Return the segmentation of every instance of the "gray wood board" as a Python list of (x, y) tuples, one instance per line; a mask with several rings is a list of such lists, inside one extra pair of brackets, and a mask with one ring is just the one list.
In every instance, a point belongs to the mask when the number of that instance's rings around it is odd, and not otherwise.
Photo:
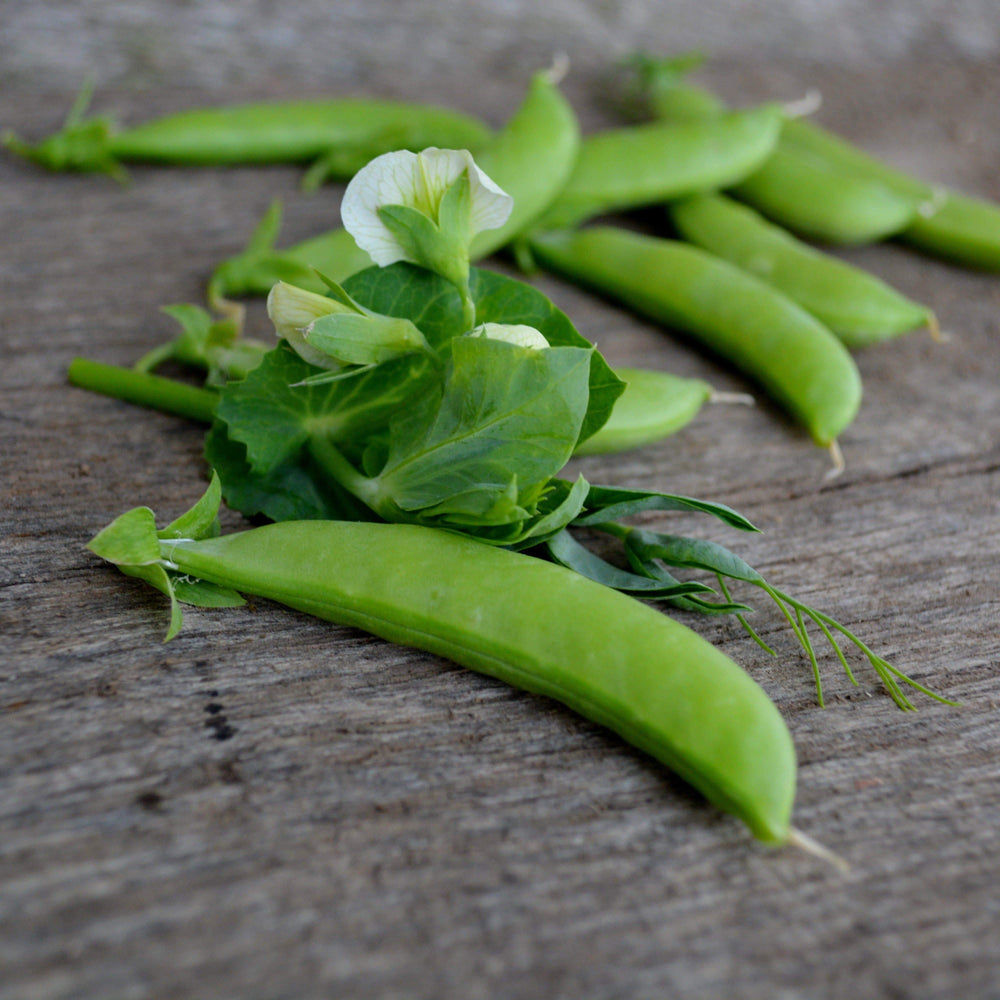
[[(851, 862), (847, 875), (793, 849), (767, 850), (640, 753), (560, 707), (446, 663), (255, 600), (245, 610), (188, 611), (184, 632), (164, 647), (165, 601), (90, 556), (85, 541), (126, 507), (147, 503), (165, 520), (186, 508), (205, 482), (199, 427), (67, 387), (64, 371), (75, 354), (126, 365), (173, 332), (161, 304), (200, 300), (210, 267), (239, 249), (272, 197), (285, 198), (287, 243), (336, 224), (339, 189), (301, 196), (296, 169), (198, 170), (136, 169), (127, 188), (100, 177), (51, 176), (5, 157), (0, 162), (3, 505), (0, 605), (0, 997), (781, 997), (1000, 997), (997, 617), (1000, 546), (1000, 277), (963, 271), (892, 245), (843, 253), (934, 307), (951, 339), (937, 345), (924, 332), (857, 354), (867, 393), (859, 419), (842, 437), (847, 473), (827, 482), (828, 459), (772, 407), (709, 407), (676, 437), (635, 453), (576, 462), (592, 481), (681, 491), (734, 504), (765, 530), (746, 538), (703, 524), (705, 535), (729, 542), (783, 588), (836, 615), (897, 664), (963, 703), (900, 713), (861, 664), (855, 689), (824, 654), (829, 708), (816, 707), (809, 666), (773, 608), (754, 618), (779, 655), (771, 659), (731, 621), (684, 619), (744, 665), (775, 699), (790, 725), (802, 764), (795, 823)], [(827, 97), (822, 120), (923, 175), (1000, 199), (994, 65), (897, 62), (875, 68), (766, 64), (747, 55), (716, 68), (714, 81), (734, 99), (795, 96), (819, 83)], [(537, 280), (612, 360), (703, 376), (722, 389), (749, 389), (741, 377), (687, 343), (559, 281)], [(490, 84), (474, 94), (461, 78), (419, 79), (407, 96), (475, 109), (496, 125), (517, 105), (527, 74), (493, 65)], [(97, 103), (130, 121), (197, 103), (244, 99), (246, 88), (101, 91)], [(49, 95), (40, 75), (4, 95), (4, 124), (36, 137), (57, 126), (71, 94)], [(602, 66), (585, 58), (566, 84), (587, 128), (610, 119)], [(265, 70), (255, 95), (297, 95)], [(353, 89), (393, 92), (385, 68)], [(221, 714), (232, 729), (225, 740), (208, 722)], [(250, 326), (264, 335), (267, 322), (255, 305)]]

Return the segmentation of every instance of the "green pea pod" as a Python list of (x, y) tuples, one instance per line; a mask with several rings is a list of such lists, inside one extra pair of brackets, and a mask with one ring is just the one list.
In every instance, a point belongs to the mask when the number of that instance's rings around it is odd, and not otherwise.
[(719, 807), (740, 817), (759, 840), (780, 844), (796, 838), (789, 825), (795, 787), (796, 762), (791, 738), (781, 716), (760, 687), (728, 657), (684, 626), (644, 604), (551, 563), (438, 530), (409, 525), (324, 521), (286, 521), (222, 537), (179, 538), (169, 528), (155, 534), (152, 511), (139, 507), (116, 520), (90, 543), (93, 551), (172, 595), (172, 633), (181, 625), (171, 581), (179, 575), (217, 585), (227, 597), (239, 592), (257, 595), (340, 624), (358, 627), (393, 642), (427, 650), (526, 690), (554, 698), (618, 734), (671, 768)]
[(865, 346), (926, 325), (937, 328), (930, 309), (909, 299), (878, 278), (802, 242), (748, 208), (722, 195), (699, 195), (670, 204), (672, 222), (685, 239), (751, 273), (787, 295), (831, 329), (850, 348)]
[(487, 175), (513, 198), (513, 210), (504, 226), (478, 233), (471, 246), (471, 260), (478, 260), (498, 250), (533, 223), (563, 188), (575, 164), (580, 143), (579, 126), (574, 112), (559, 90), (552, 71), (535, 74), (524, 100), (517, 111), (493, 140), (485, 145), (476, 157), (476, 162)]
[(421, 149), (431, 145), (478, 150), (491, 136), (490, 130), (475, 118), (449, 109), (407, 102), (360, 98), (306, 101), (262, 102), (222, 107), (185, 110), (121, 131), (107, 119), (82, 117), (90, 94), (85, 88), (61, 130), (34, 146), (9, 133), (3, 139), (10, 150), (52, 170), (98, 171), (124, 176), (123, 162), (229, 166), (245, 164), (321, 162), (315, 181), (327, 176), (346, 178), (375, 155), (399, 148)]
[(894, 236), (905, 230), (916, 216), (918, 205), (916, 200), (900, 194), (878, 181), (847, 175), (811, 154), (780, 144), (762, 167), (732, 188), (732, 193), (774, 221), (804, 237), (835, 245), (863, 245)]
[[(479, 259), (497, 250), (534, 221), (560, 191), (574, 163), (579, 142), (577, 119), (549, 73), (538, 73), (533, 79), (524, 101), (502, 130), (477, 155), (477, 164), (515, 200), (512, 214), (503, 227), (479, 233), (471, 248), (473, 259)], [(264, 215), (244, 251), (216, 266), (209, 283), (208, 298), (214, 306), (224, 305), (227, 299), (243, 296), (265, 296), (277, 281), (283, 280), (312, 291), (323, 292), (326, 286), (316, 271), (338, 282), (371, 265), (370, 257), (358, 248), (352, 236), (343, 229), (332, 230), (280, 251), (273, 248), (280, 227), (281, 207), (276, 201)]]
[(990, 201), (961, 194), (940, 186), (930, 185), (884, 163), (833, 133), (809, 121), (800, 120), (789, 123), (786, 129), (788, 142), (816, 157), (821, 157), (832, 166), (851, 176), (883, 184), (903, 197), (908, 197), (918, 202), (918, 211), (901, 234), (902, 239), (925, 251), (963, 265), (988, 270), (1000, 270), (1000, 206)]
[(784, 295), (720, 258), (684, 243), (647, 236), (612, 227), (594, 227), (579, 231), (538, 234), (531, 239), (531, 249), (542, 265), (604, 293), (652, 319), (688, 333), (760, 383), (769, 394), (806, 428), (817, 444), (830, 447), (856, 414), (862, 397), (859, 373), (847, 350), (827, 328)]
[(769, 156), (779, 136), (783, 114), (779, 105), (768, 104), (744, 111), (727, 112), (704, 121), (658, 122), (607, 130), (584, 138), (574, 170), (558, 199), (545, 214), (539, 228), (557, 228), (575, 225), (598, 214), (647, 205), (690, 194), (734, 185), (756, 169)]
[[(800, 235), (831, 244), (860, 245), (895, 236), (909, 226), (915, 218), (922, 196), (889, 188), (880, 178), (863, 176), (836, 168), (824, 158), (794, 139), (803, 120), (785, 116), (773, 153), (754, 170), (732, 187), (732, 193), (768, 217)], [(725, 105), (712, 92), (682, 82), (683, 75), (694, 67), (690, 58), (658, 60), (640, 56), (637, 61), (645, 103), (656, 119), (668, 121), (711, 121), (725, 113)]]
[[(862, 244), (895, 236), (926, 252), (966, 266), (995, 271), (1000, 270), (1000, 205), (930, 184), (886, 164), (828, 130), (804, 118), (790, 118), (784, 123), (775, 154), (733, 191), (769, 217), (803, 236), (831, 243)], [(705, 119), (718, 115), (725, 106), (707, 91), (679, 82), (694, 63), (689, 57), (661, 60), (638, 56), (636, 60), (647, 105), (654, 114), (667, 120)]]
[(712, 388), (702, 380), (682, 377), (664, 372), (630, 368), (618, 368), (615, 373), (626, 383), (624, 392), (616, 401), (610, 417), (600, 429), (575, 450), (575, 455), (588, 455), (618, 452), (647, 445), (674, 433), (691, 421), (712, 394)]

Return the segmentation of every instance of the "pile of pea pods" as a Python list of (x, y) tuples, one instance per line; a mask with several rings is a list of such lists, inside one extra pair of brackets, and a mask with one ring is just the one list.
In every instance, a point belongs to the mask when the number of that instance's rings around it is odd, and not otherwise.
[[(563, 67), (536, 74), (520, 107), (496, 133), (470, 115), (440, 107), (366, 98), (242, 105), (184, 111), (121, 131), (107, 118), (83, 117), (89, 94), (82, 95), (61, 131), (34, 146), (8, 133), (3, 140), (10, 150), (53, 170), (98, 170), (122, 177), (125, 162), (219, 165), (287, 162), (311, 163), (302, 185), (313, 190), (325, 180), (345, 180), (373, 156), (392, 149), (435, 146), (470, 149), (485, 172), (514, 198), (515, 210), (504, 228), (479, 235), (472, 249), (478, 259), (507, 247), (527, 272), (541, 265), (695, 341), (741, 370), (841, 463), (837, 439), (859, 412), (862, 382), (849, 350), (920, 328), (939, 331), (933, 313), (874, 276), (820, 250), (815, 244), (850, 247), (893, 238), (969, 267), (1000, 271), (1000, 207), (923, 182), (880, 162), (788, 107), (774, 102), (732, 111), (710, 92), (685, 81), (697, 57), (636, 57), (631, 61), (637, 97), (649, 120), (581, 136), (576, 116), (557, 86)], [(265, 214), (244, 251), (217, 266), (208, 283), (208, 304), (231, 313), (233, 298), (266, 294), (278, 279), (321, 290), (317, 271), (340, 281), (371, 263), (345, 230), (335, 229), (279, 251), (280, 204)], [(607, 448), (640, 445), (684, 425), (711, 394), (707, 386), (648, 374), (632, 378), (628, 395), (634, 427), (623, 417)], [(651, 234), (592, 219), (662, 205), (664, 234)]]
[[(225, 165), (287, 162), (308, 164), (303, 187), (348, 179), (374, 156), (396, 149), (468, 148), (483, 171), (514, 199), (506, 224), (478, 234), (471, 248), (476, 260), (506, 249), (526, 272), (547, 268), (704, 345), (755, 381), (839, 461), (837, 438), (859, 410), (862, 384), (849, 350), (937, 323), (931, 311), (876, 278), (816, 248), (898, 239), (966, 266), (1000, 271), (1000, 207), (908, 178), (776, 102), (730, 111), (712, 93), (686, 83), (692, 59), (633, 61), (646, 121), (582, 136), (576, 115), (559, 88), (559, 70), (536, 73), (521, 104), (499, 131), (451, 109), (363, 98), (187, 110), (122, 131), (106, 118), (84, 117), (89, 93), (81, 96), (61, 131), (35, 145), (6, 134), (6, 147), (50, 169), (101, 171), (124, 179), (124, 162)], [(344, 521), (286, 521), (218, 538), (219, 481), (215, 476), (203, 499), (159, 532), (148, 507), (126, 512), (90, 542), (92, 551), (170, 595), (171, 635), (181, 626), (178, 602), (230, 607), (248, 592), (440, 654), (528, 689), (550, 695), (613, 729), (675, 770), (720, 807), (741, 817), (760, 840), (821, 849), (789, 824), (795, 786), (795, 756), (788, 731), (774, 706), (747, 674), (685, 627), (636, 601), (560, 566), (422, 526)], [(242, 252), (217, 266), (207, 282), (208, 305), (225, 316), (206, 335), (233, 336), (241, 297), (266, 294), (281, 280), (320, 292), (372, 264), (342, 228), (278, 250), (282, 206), (273, 203)], [(711, 394), (706, 384), (658, 372), (627, 370), (628, 385), (604, 428), (587, 441), (587, 451), (612, 451), (645, 444), (686, 424)], [(842, 658), (831, 629), (857, 643), (893, 691), (897, 677), (942, 700), (886, 663), (832, 619), (793, 601), (727, 552), (723, 571), (715, 547), (692, 545), (687, 564), (755, 584), (791, 608), (804, 636), (803, 613), (818, 625)], [(610, 215), (661, 208), (662, 234), (607, 220)], [(145, 373), (169, 356), (184, 361), (184, 336), (134, 366)], [(193, 389), (184, 414), (210, 422), (214, 404)], [(424, 585), (445, 559), (451, 576), (428, 607)], [(656, 537), (637, 533), (636, 553), (657, 559)], [(538, 629), (544, 617), (572, 617), (574, 629)], [(201, 322), (201, 310), (181, 305), (172, 314), (183, 323)], [(466, 598), (478, 588), (490, 591), (471, 613)], [(379, 571), (391, 559), (399, 573)]]

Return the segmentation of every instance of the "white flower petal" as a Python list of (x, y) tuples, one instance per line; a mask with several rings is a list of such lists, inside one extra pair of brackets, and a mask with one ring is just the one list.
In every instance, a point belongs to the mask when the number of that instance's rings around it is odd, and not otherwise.
[(481, 231), (499, 228), (508, 220), (513, 208), (513, 198), (505, 192), (475, 164), (470, 154), (468, 154), (470, 189), (472, 199), (472, 210), (470, 214), (470, 227), (473, 235)]
[(389, 205), (403, 205), (421, 211), (436, 223), (441, 200), (446, 191), (462, 173), (467, 171), (470, 189), (470, 233), (460, 235), (469, 239), (478, 231), (500, 227), (509, 217), (514, 202), (476, 165), (469, 151), (440, 149), (431, 147), (419, 153), (396, 151), (376, 157), (354, 176), (348, 185), (341, 206), (342, 223), (362, 249), (381, 267), (408, 258), (406, 252), (378, 215), (379, 208)]

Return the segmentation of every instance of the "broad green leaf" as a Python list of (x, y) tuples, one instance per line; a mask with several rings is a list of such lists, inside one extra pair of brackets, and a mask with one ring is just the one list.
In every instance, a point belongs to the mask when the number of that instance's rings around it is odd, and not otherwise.
[[(439, 348), (449, 339), (464, 333), (460, 299), (454, 286), (438, 276), (404, 262), (385, 268), (371, 268), (354, 275), (344, 283), (346, 290), (361, 304), (383, 314), (408, 318), (418, 326), (432, 347)], [(470, 272), (470, 291), (476, 304), (476, 323), (522, 324), (536, 328), (551, 345), (587, 348), (593, 346), (577, 332), (569, 318), (535, 287), (491, 271), (473, 268)], [(591, 354), (589, 383), (590, 393), (587, 415), (581, 427), (578, 443), (597, 431), (607, 419), (617, 398), (624, 389), (624, 383), (616, 376), (597, 350)]]
[(565, 464), (572, 452), (587, 405), (590, 351), (579, 348), (555, 348), (539, 351), (481, 337), (454, 340), (443, 396), (438, 407), (425, 407), (394, 423), (386, 465), (378, 477), (380, 493), (404, 511), (415, 511), (436, 505), (474, 489), (496, 500), (508, 493), (512, 480), (516, 481), (521, 506), (533, 505), (550, 478)]
[(321, 371), (304, 361), (283, 343), (267, 354), (262, 363), (241, 382), (228, 385), (221, 391), (216, 411), (217, 419), (226, 425), (228, 438), (246, 445), (246, 459), (254, 473), (265, 473), (294, 460), (312, 435), (323, 435), (337, 442), (359, 437), (384, 425), (390, 416), (421, 391), (431, 373), (430, 361), (418, 355), (397, 359), (349, 379), (318, 385), (300, 383)]
[(274, 521), (308, 519), (359, 520), (372, 519), (372, 515), (338, 485), (326, 479), (306, 454), (297, 456), (295, 460), (276, 465), (266, 473), (255, 472), (246, 460), (246, 447), (241, 443), (230, 440), (225, 434), (225, 425), (215, 424), (206, 437), (205, 458), (220, 476), (224, 498), (228, 506), (246, 516), (263, 515)]
[(119, 566), (140, 566), (156, 564), (161, 558), (153, 511), (147, 507), (138, 507), (130, 510), (119, 516), (95, 536), (88, 544), (88, 548), (100, 557)]

